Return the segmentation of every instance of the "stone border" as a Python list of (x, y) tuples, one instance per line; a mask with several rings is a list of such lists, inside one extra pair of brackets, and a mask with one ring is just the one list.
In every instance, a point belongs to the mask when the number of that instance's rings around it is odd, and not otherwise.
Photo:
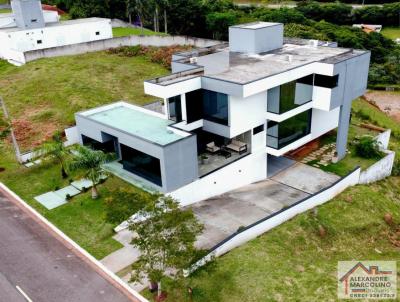
[(142, 296), (105, 267), (105, 266), (86, 251), (40, 214), (0, 181), (0, 192), (4, 193), (8, 197), (20, 208), (50, 232), (68, 248), (73, 251), (93, 269), (101, 276), (126, 295), (132, 302), (150, 302)]

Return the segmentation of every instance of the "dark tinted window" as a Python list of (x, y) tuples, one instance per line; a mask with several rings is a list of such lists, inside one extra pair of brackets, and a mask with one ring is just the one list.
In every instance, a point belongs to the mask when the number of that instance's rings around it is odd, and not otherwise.
[(311, 130), (311, 125), (312, 109), (304, 112), (290, 118), (284, 121), (279, 123), (272, 121), (268, 121), (267, 126), (267, 146), (276, 149), (280, 149), (305, 136), (309, 134)]
[(314, 74), (312, 74), (307, 76), (306, 76), (297, 80), (297, 83), (300, 83), (309, 85), (313, 85), (314, 78)]
[(338, 84), (338, 75), (332, 76), (328, 76), (315, 74), (314, 85), (316, 86), (328, 88), (333, 88), (337, 86)]
[(175, 121), (177, 122), (181, 122), (182, 120), (181, 101), (181, 96), (179, 95), (168, 99), (169, 110), (170, 118)]
[(203, 118), (223, 125), (228, 125), (228, 96), (225, 94), (215, 92), (206, 90), (203, 90)]
[(161, 172), (160, 165), (160, 160), (133, 148), (121, 144), (121, 153), (123, 168), (128, 171), (141, 177), (159, 186), (162, 186)]
[(186, 100), (187, 122), (189, 123), (194, 122), (198, 120), (202, 119), (203, 115), (203, 91), (201, 90), (197, 90), (186, 93)]
[(253, 129), (253, 135), (257, 134), (263, 131), (264, 131), (264, 124), (259, 126), (258, 126), (254, 128)]

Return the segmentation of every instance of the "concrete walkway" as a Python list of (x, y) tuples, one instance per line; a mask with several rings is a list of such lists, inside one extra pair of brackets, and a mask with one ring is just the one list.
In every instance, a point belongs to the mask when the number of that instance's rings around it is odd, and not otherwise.
[(271, 180), (275, 181), (310, 194), (313, 194), (329, 186), (341, 178), (334, 174), (326, 172), (320, 169), (301, 163), (296, 163), (296, 164), (272, 177)]

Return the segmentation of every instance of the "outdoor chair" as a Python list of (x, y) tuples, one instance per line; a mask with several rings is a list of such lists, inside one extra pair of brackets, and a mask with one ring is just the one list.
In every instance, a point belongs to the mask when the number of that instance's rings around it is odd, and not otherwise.
[(215, 153), (219, 151), (220, 151), (220, 147), (216, 146), (214, 141), (211, 142), (206, 145), (206, 150), (211, 153)]
[(247, 144), (234, 139), (232, 139), (231, 143), (226, 146), (229, 149), (239, 153), (239, 154), (243, 153), (247, 151)]

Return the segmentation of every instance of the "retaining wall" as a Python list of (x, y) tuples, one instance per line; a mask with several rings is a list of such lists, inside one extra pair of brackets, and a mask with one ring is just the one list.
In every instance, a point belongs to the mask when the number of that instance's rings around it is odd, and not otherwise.
[(75, 55), (90, 52), (100, 51), (121, 46), (135, 46), (137, 45), (163, 47), (161, 46), (184, 45), (190, 45), (196, 47), (206, 47), (222, 43), (219, 41), (183, 36), (159, 36), (155, 35), (153, 36), (136, 36), (118, 37), (102, 40), (76, 44), (31, 51), (24, 52), (25, 62), (33, 61), (41, 58), (45, 58), (69, 55)]
[(394, 163), (395, 157), (395, 153), (396, 152), (387, 150), (385, 151), (384, 151), (387, 155), (383, 158), (368, 168), (364, 171), (361, 172), (360, 177), (359, 183), (362, 184), (366, 184), (381, 180), (391, 175)]

